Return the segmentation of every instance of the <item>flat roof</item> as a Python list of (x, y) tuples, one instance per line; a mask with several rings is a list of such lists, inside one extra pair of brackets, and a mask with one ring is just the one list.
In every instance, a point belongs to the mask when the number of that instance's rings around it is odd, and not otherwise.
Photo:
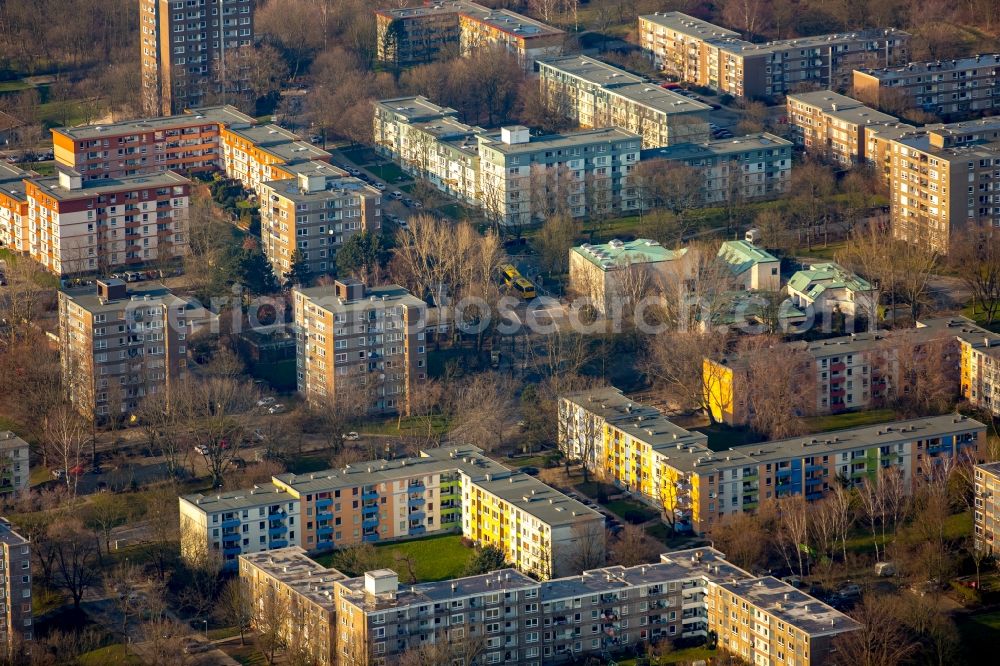
[(331, 312), (336, 312), (355, 309), (365, 309), (374, 302), (384, 303), (403, 304), (411, 307), (426, 306), (424, 302), (414, 296), (402, 286), (396, 285), (383, 285), (366, 288), (364, 297), (349, 301), (342, 301), (337, 295), (335, 285), (302, 288), (298, 287), (294, 290), (309, 299), (313, 305)]
[(336, 611), (336, 582), (349, 578), (337, 569), (325, 567), (306, 555), (306, 551), (297, 545), (288, 547), (240, 555), (239, 559), (269, 575), (301, 596), (331, 612)]
[(192, 308), (196, 307), (191, 301), (174, 295), (164, 284), (157, 282), (127, 283), (126, 298), (110, 301), (105, 301), (99, 297), (96, 285), (91, 285), (62, 289), (61, 292), (75, 304), (91, 313), (117, 311), (124, 307), (149, 302), (163, 303), (170, 307), (182, 306), (186, 308)]
[[(394, 595), (370, 595), (365, 590), (366, 576), (360, 576), (340, 581), (341, 596), (365, 612), (381, 611), (386, 609), (438, 603), (447, 600), (515, 590), (537, 589), (540, 583), (515, 569), (505, 568), (490, 573), (441, 581), (398, 586)], [(381, 570), (385, 574), (397, 572), (390, 570)]]
[(181, 500), (195, 506), (206, 513), (211, 513), (233, 511), (277, 503), (293, 501), (298, 502), (296, 498), (272, 483), (255, 484), (253, 488), (243, 489), (208, 495), (200, 493), (182, 496)]
[(974, 69), (981, 67), (993, 70), (1000, 62), (1000, 53), (980, 55), (948, 60), (926, 61), (911, 62), (902, 66), (878, 68), (856, 68), (857, 71), (879, 80), (893, 80), (913, 75), (918, 75)]
[(305, 203), (311, 201), (323, 201), (353, 193), (361, 195), (366, 193), (376, 195), (381, 192), (359, 179), (346, 174), (342, 176), (336, 173), (326, 174), (322, 172), (316, 173), (314, 170), (313, 175), (323, 175), (327, 177), (326, 187), (322, 190), (310, 191), (303, 190), (300, 186), (298, 178), (293, 178), (267, 181), (263, 184), (270, 188), (277, 194), (291, 201), (298, 203)]
[(277, 125), (270, 124), (262, 126), (258, 125), (249, 127), (230, 127), (228, 131), (252, 143), (258, 148), (270, 153), (286, 161), (308, 161), (331, 157), (330, 153), (308, 142), (304, 141), (296, 134)]
[(527, 16), (505, 9), (493, 9), (467, 1), (451, 1), (449, 2), (436, 2), (430, 5), (401, 8), (378, 9), (375, 13), (394, 19), (417, 18), (426, 16), (455, 14), (464, 16), (510, 34), (527, 39), (564, 34), (564, 31)]
[(537, 61), (543, 69), (548, 67), (570, 75), (636, 103), (666, 114), (695, 113), (707, 112), (712, 108), (708, 105), (663, 88), (659, 85), (646, 79), (588, 56), (580, 55), (541, 58)]
[(641, 238), (624, 242), (616, 239), (604, 244), (593, 244), (587, 243), (571, 248), (571, 252), (581, 256), (591, 263), (603, 270), (615, 270), (624, 264), (643, 263), (656, 263), (673, 260), (684, 256), (687, 252), (687, 248), (672, 250), (661, 245), (658, 241)]
[(65, 201), (139, 189), (156, 188), (190, 184), (189, 179), (172, 171), (160, 172), (126, 177), (115, 179), (103, 179), (82, 181), (80, 188), (66, 189), (60, 185), (59, 176), (25, 178), (47, 194), (60, 201)]
[(193, 109), (185, 113), (168, 116), (122, 121), (117, 123), (84, 125), (73, 127), (52, 128), (51, 132), (62, 134), (76, 140), (99, 138), (103, 136), (150, 132), (171, 128), (216, 123), (230, 126), (251, 125), (257, 123), (254, 118), (241, 112), (233, 106), (226, 105)]
[(11, 431), (0, 431), (0, 450), (7, 451), (28, 447), (28, 443)]
[(807, 634), (813, 638), (860, 629), (862, 625), (845, 614), (788, 584), (771, 576), (733, 581), (714, 583), (720, 588), (750, 603), (780, 620)]
[(15, 531), (6, 519), (0, 519), (0, 541), (1, 541), (9, 546), (16, 546), (28, 544), (29, 540)]
[(818, 108), (830, 117), (857, 125), (890, 123), (898, 122), (899, 118), (870, 107), (850, 97), (827, 90), (802, 93), (787, 94), (787, 99)]
[(876, 38), (890, 35), (909, 36), (909, 33), (894, 28), (860, 30), (847, 33), (836, 33), (759, 43), (753, 43), (742, 39), (739, 33), (677, 11), (673, 12), (661, 12), (642, 16), (643, 19), (682, 34), (708, 42), (726, 51), (746, 55), (764, 54), (799, 48), (804, 49)]
[(515, 154), (581, 146), (599, 143), (634, 140), (641, 141), (641, 136), (635, 133), (615, 127), (607, 127), (562, 134), (556, 134), (530, 137), (529, 141), (521, 143), (506, 143), (502, 141), (498, 133), (490, 133), (478, 135), (478, 141), (481, 149), (486, 148), (505, 154)]
[(9, 196), (19, 201), (26, 202), (26, 197), (25, 188), (23, 180), (34, 175), (13, 165), (5, 163), (0, 163), (0, 191)]
[(785, 148), (791, 150), (792, 142), (772, 134), (766, 132), (727, 139), (719, 139), (701, 143), (683, 143), (670, 146), (643, 150), (642, 155), (643, 159), (657, 158), (683, 160), (703, 159), (730, 155), (759, 150), (769, 150)]
[(457, 110), (436, 104), (422, 95), (416, 95), (385, 99), (374, 102), (375, 105), (392, 112), (400, 119), (411, 123), (422, 121), (428, 121), (439, 118), (457, 115)]

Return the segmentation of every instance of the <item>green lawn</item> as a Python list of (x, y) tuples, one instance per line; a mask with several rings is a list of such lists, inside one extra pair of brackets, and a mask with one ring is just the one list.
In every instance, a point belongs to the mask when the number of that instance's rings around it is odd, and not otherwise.
[(359, 166), (363, 166), (373, 162), (378, 158), (373, 149), (362, 146), (345, 150), (341, 150), (340, 154), (350, 161)]
[[(661, 666), (685, 663), (698, 660), (709, 660), (717, 655), (716, 651), (703, 646), (677, 650), (659, 658), (655, 663)], [(615, 660), (619, 666), (635, 666), (638, 659)]]
[(605, 507), (626, 521), (626, 515), (633, 517), (628, 522), (640, 523), (653, 519), (659, 515), (657, 511), (648, 506), (635, 501), (622, 499), (608, 502), (604, 504)]
[(217, 640), (239, 636), (239, 630), (234, 626), (232, 627), (227, 627), (214, 629), (210, 629), (208, 633), (210, 640)]
[[(362, 435), (366, 434), (381, 435), (427, 435), (428, 425), (427, 419), (420, 417), (391, 417), (380, 421), (368, 420), (350, 427)], [(430, 417), (430, 429), (433, 434), (441, 434), (447, 431), (449, 427), (449, 421), (447, 417), (438, 414)]]
[(0, 93), (5, 93), (16, 92), (28, 89), (33, 86), (23, 80), (14, 80), (12, 81), (4, 81), (0, 82)]
[(985, 313), (978, 307), (974, 308), (971, 303), (963, 309), (961, 314), (971, 319), (977, 324), (995, 332), (1000, 332), (1000, 317), (995, 317), (993, 323), (988, 325)]
[(123, 665), (134, 665), (141, 666), (142, 662), (137, 656), (126, 654), (124, 644), (112, 644), (79, 656), (75, 662), (81, 666), (107, 666), (108, 664)]
[[(440, 581), (462, 576), (474, 554), (474, 550), (463, 545), (461, 536), (449, 534), (432, 536), (424, 538), (377, 545), (377, 568), (389, 568), (399, 573), (401, 580), (408, 580), (408, 571), (405, 563), (398, 561), (397, 556), (409, 556), (414, 564), (414, 573), (418, 582)], [(360, 575), (365, 572), (347, 570), (338, 566), (340, 553), (336, 551), (316, 558), (322, 565), (337, 568), (349, 575)]]
[(805, 420), (811, 433), (858, 427), (891, 421), (895, 419), (895, 413), (890, 409), (874, 410), (844, 413), (811, 417)]
[(389, 184), (395, 184), (410, 178), (395, 162), (388, 162), (386, 163), (381, 163), (377, 166), (368, 169), (374, 174)]
[(962, 638), (962, 643), (966, 657), (963, 663), (972, 664), (982, 664), (991, 663), (995, 656), (996, 646), (1000, 644), (1000, 610), (994, 610), (988, 612), (955, 616), (956, 623)]
[(536, 455), (513, 458), (506, 458), (502, 460), (503, 464), (513, 468), (534, 467), (541, 469), (546, 466), (547, 455)]
[(33, 487), (52, 480), (53, 478), (49, 469), (40, 465), (30, 468), (29, 481), (29, 485)]

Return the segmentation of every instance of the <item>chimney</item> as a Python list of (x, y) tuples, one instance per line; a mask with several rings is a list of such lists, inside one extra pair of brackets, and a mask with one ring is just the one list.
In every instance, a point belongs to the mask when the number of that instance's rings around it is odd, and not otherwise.
[(60, 169), (58, 175), (58, 181), (61, 188), (68, 190), (77, 190), (82, 188), (82, 177), (80, 173), (74, 170), (68, 169)]
[(105, 302), (110, 302), (125, 299), (127, 296), (127, 286), (122, 280), (114, 278), (112, 279), (97, 279), (97, 285), (98, 295), (101, 300)]

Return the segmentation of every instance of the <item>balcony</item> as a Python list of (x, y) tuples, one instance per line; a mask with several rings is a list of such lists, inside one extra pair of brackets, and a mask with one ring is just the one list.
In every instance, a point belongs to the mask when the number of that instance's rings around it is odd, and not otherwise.
[(333, 527), (328, 525), (326, 526), (322, 526), (318, 527), (316, 531), (318, 536), (322, 537), (325, 536), (331, 536), (333, 532)]
[(370, 501), (378, 499), (378, 492), (373, 488), (365, 489), (362, 494), (362, 501)]
[(288, 530), (287, 526), (283, 525), (274, 525), (269, 527), (268, 532), (270, 537), (274, 538), (286, 533)]
[(287, 539), (272, 539), (270, 543), (270, 548), (282, 548), (287, 547), (288, 543)]
[(378, 515), (371, 516), (373, 517), (365, 518), (362, 522), (362, 527), (368, 529), (377, 527), (379, 523), (379, 519)]
[(235, 545), (237, 546), (227, 547), (223, 549), (223, 554), (227, 556), (233, 555), (233, 556), (241, 554), (241, 549), (239, 545)]
[(420, 510), (415, 511), (411, 511), (408, 515), (408, 519), (411, 521), (423, 521), (426, 515), (424, 511)]
[(366, 516), (374, 514), (378, 514), (379, 510), (379, 506), (376, 504), (366, 504), (362, 506), (362, 512), (363, 516)]
[(231, 543), (240, 541), (240, 534), (235, 532), (231, 533), (223, 534), (222, 539), (223, 543)]
[(408, 487), (407, 492), (423, 492), (425, 489), (425, 484), (421, 481), (411, 481)]
[(332, 498), (323, 498), (321, 499), (317, 499), (315, 503), (317, 509), (321, 509), (329, 507), (332, 505)]
[(412, 496), (408, 498), (408, 507), (415, 507), (422, 506), (427, 502), (423, 496)]
[(317, 519), (323, 521), (323, 520), (328, 521), (332, 519), (333, 515), (331, 511), (317, 511)]
[(225, 529), (232, 528), (236, 528), (240, 526), (240, 520), (237, 518), (227, 519), (222, 521), (222, 528)]
[(375, 542), (379, 541), (380, 537), (378, 533), (374, 532), (375, 533), (363, 534), (362, 537), (362, 542)]

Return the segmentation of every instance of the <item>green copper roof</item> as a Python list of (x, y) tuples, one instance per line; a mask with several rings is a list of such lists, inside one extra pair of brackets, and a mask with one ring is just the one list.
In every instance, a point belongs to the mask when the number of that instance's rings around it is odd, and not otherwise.
[(687, 249), (673, 250), (664, 247), (654, 240), (640, 239), (625, 242), (615, 239), (606, 244), (592, 244), (586, 243), (578, 247), (573, 247), (572, 251), (582, 256), (592, 263), (606, 270), (612, 269), (617, 266), (627, 263), (657, 263), (665, 261), (671, 261), (686, 254)]
[(811, 265), (810, 269), (796, 272), (789, 281), (788, 286), (814, 300), (820, 296), (825, 290), (846, 288), (856, 292), (869, 291), (873, 288), (866, 280), (848, 271), (834, 262)]
[(759, 263), (778, 262), (778, 259), (766, 251), (757, 247), (745, 240), (724, 241), (718, 250), (718, 257), (727, 263), (734, 275), (739, 275), (749, 270)]

